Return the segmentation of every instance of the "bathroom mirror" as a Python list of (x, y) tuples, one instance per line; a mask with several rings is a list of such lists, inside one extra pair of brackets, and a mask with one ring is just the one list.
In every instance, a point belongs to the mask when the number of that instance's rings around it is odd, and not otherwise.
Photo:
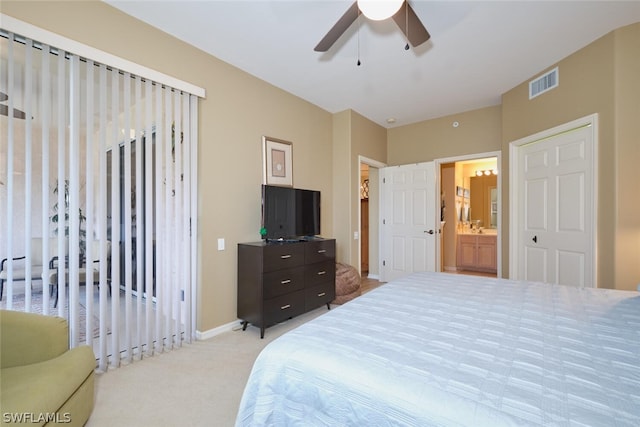
[(481, 222), (480, 226), (486, 228), (497, 228), (497, 175), (483, 175), (481, 176), (474, 176), (470, 178), (470, 203), (471, 211), (470, 216), (472, 222), (478, 220)]

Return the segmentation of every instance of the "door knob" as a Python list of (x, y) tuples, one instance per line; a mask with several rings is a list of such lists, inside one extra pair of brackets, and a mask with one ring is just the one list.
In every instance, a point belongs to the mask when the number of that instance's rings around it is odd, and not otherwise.
[(534, 236), (532, 239), (534, 243), (537, 243), (537, 236)]
[(425, 229), (424, 233), (432, 234), (432, 235), (434, 234), (434, 230), (432, 229), (431, 229), (427, 231)]

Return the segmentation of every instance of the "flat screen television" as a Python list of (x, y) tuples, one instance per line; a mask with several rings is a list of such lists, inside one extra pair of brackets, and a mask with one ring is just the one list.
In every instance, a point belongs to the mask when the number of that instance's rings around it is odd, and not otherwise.
[(320, 191), (266, 185), (262, 185), (262, 225), (266, 233), (262, 237), (268, 240), (293, 240), (320, 235)]

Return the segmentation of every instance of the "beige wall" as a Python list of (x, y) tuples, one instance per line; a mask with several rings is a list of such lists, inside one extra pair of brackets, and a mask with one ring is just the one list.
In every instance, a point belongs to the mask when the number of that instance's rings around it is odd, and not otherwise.
[[(293, 142), (293, 174), (295, 187), (322, 190), (322, 232), (330, 237), (333, 233), (333, 216), (349, 205), (338, 205), (334, 213), (333, 194), (332, 114), (245, 73), (203, 52), (128, 16), (102, 2), (3, 1), (1, 12), (37, 26), (202, 87), (207, 91), (207, 98), (199, 102), (199, 236), (197, 330), (205, 331), (236, 320), (236, 243), (259, 240), (260, 216), (260, 186), (262, 178), (262, 134)], [(216, 238), (226, 238), (226, 251), (217, 251)]]
[(616, 179), (614, 192), (616, 196), (615, 262), (614, 267), (616, 287), (624, 289), (636, 289), (635, 286), (640, 283), (640, 200), (638, 193), (640, 152), (640, 23), (619, 30), (614, 34), (616, 54), (614, 62), (616, 126), (616, 154), (614, 167)]
[[(398, 165), (423, 162), (438, 159), (478, 153), (497, 151), (501, 149), (501, 106), (494, 106), (425, 121), (388, 130), (388, 140), (387, 155), (389, 165)], [(454, 122), (458, 123), (457, 127), (452, 126)]]
[(347, 110), (333, 115), (333, 183), (334, 203), (333, 216), (335, 224), (333, 229), (336, 240), (336, 253), (337, 261), (349, 264), (351, 260), (350, 247), (350, 242), (351, 226), (348, 220), (351, 216), (351, 212), (354, 208), (351, 197), (348, 184), (351, 174), (350, 152), (351, 140), (351, 111)]

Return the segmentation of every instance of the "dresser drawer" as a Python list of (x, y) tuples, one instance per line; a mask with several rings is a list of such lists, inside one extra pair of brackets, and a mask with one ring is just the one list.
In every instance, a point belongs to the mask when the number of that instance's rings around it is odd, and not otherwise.
[(305, 264), (305, 250), (303, 244), (299, 243), (279, 243), (277, 244), (270, 244), (264, 247), (263, 257), (263, 271), (266, 272), (301, 266)]
[(304, 266), (294, 268), (286, 269), (265, 273), (263, 277), (263, 287), (264, 299), (268, 299), (291, 292), (303, 289), (305, 285), (304, 280), (304, 276), (305, 270)]
[(265, 326), (271, 325), (301, 314), (305, 312), (305, 290), (300, 290), (264, 301), (264, 320)]
[(321, 284), (305, 289), (305, 302), (307, 311), (323, 305), (329, 303), (335, 299), (335, 282), (326, 282)]
[(326, 282), (330, 282), (335, 284), (335, 272), (336, 266), (335, 261), (327, 261), (308, 265), (305, 266), (305, 279), (306, 287), (310, 287), (320, 283)]
[(329, 260), (335, 260), (335, 240), (316, 240), (307, 242), (305, 250), (305, 260), (307, 264), (309, 264)]

